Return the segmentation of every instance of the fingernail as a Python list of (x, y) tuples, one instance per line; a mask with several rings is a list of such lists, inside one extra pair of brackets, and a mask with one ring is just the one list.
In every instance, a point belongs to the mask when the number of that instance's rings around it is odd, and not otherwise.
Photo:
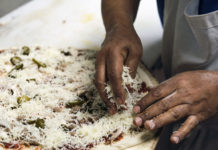
[(142, 119), (140, 117), (136, 117), (134, 120), (135, 125), (140, 126), (141, 126), (142, 123)]
[(123, 100), (120, 98), (116, 98), (116, 100), (119, 105), (123, 104)]
[(179, 137), (175, 136), (173, 137), (172, 138), (173, 142), (176, 144), (178, 144), (180, 141)]
[(135, 114), (136, 113), (140, 113), (140, 107), (138, 106), (134, 106), (133, 110)]
[(145, 126), (149, 128), (147, 129), (153, 130), (155, 128), (155, 124), (153, 120), (149, 120), (145, 122)]
[(110, 115), (113, 115), (117, 112), (113, 109), (110, 109), (109, 107), (108, 111)]

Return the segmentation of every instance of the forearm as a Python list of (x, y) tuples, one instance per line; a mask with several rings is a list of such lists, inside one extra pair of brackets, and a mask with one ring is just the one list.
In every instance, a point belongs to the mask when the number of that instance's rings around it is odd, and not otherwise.
[(109, 30), (115, 26), (124, 26), (128, 27), (133, 25), (134, 20), (135, 20), (140, 0), (102, 0), (102, 14), (104, 23), (106, 30), (106, 32), (111, 31)]

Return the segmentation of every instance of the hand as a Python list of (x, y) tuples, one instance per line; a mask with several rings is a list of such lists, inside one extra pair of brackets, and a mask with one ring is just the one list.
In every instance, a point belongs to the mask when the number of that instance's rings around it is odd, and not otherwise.
[(218, 72), (212, 71), (192, 71), (188, 72), (182, 73), (162, 83), (154, 89), (134, 106), (133, 111), (138, 114), (134, 119), (135, 125), (139, 126), (144, 125), (147, 129), (151, 130), (159, 128), (176, 121), (181, 119), (187, 116), (187, 118), (183, 125), (175, 132), (171, 136), (171, 141), (176, 144), (183, 140), (199, 122), (201, 122), (207, 119), (216, 114), (218, 107)]
[(131, 76), (135, 77), (136, 72), (138, 64), (140, 60), (142, 53), (142, 45), (140, 40), (135, 31), (133, 26), (131, 27), (126, 27), (122, 26), (122, 27), (117, 26), (113, 28), (112, 28), (109, 33), (107, 33), (106, 37), (102, 45), (102, 49), (98, 52), (96, 60), (96, 76), (95, 83), (101, 97), (107, 106), (108, 110), (111, 115), (116, 113), (117, 111), (116, 105), (109, 101), (107, 97), (107, 95), (105, 91), (105, 82), (110, 81), (116, 101), (119, 104), (124, 104), (125, 102), (125, 94), (124, 90), (122, 86), (122, 77), (121, 77), (123, 69), (123, 65), (125, 65), (129, 67), (130, 68)]

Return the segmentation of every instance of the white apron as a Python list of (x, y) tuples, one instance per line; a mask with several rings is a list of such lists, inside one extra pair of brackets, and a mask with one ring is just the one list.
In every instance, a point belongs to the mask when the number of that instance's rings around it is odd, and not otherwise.
[(177, 73), (192, 70), (206, 69), (207, 70), (218, 70), (218, 11), (212, 12), (208, 14), (198, 15), (199, 0), (165, 0), (164, 17), (164, 30), (163, 41), (162, 58), (166, 76), (169, 77)]

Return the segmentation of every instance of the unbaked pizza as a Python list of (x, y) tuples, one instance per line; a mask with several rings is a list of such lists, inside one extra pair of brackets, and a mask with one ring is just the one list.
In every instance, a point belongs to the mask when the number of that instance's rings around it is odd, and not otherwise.
[[(79, 50), (71, 48), (59, 49), (46, 47), (25, 47), (5, 49), (0, 50), (0, 144), (2, 149), (26, 149), (65, 150), (114, 149), (124, 149), (148, 141), (154, 137), (155, 132), (149, 132), (142, 128), (138, 128), (133, 125), (132, 108), (134, 104), (147, 94), (149, 88), (157, 84), (155, 80), (151, 77), (140, 66), (135, 80), (130, 77), (128, 68), (124, 67), (122, 76), (123, 82), (123, 86), (126, 92), (126, 99), (125, 110), (120, 110), (117, 114), (110, 116), (107, 112), (107, 108), (100, 98), (96, 89), (93, 83), (95, 72), (95, 61), (96, 51), (90, 50)], [(110, 100), (114, 102), (113, 93), (110, 86), (107, 82), (106, 91)]]

